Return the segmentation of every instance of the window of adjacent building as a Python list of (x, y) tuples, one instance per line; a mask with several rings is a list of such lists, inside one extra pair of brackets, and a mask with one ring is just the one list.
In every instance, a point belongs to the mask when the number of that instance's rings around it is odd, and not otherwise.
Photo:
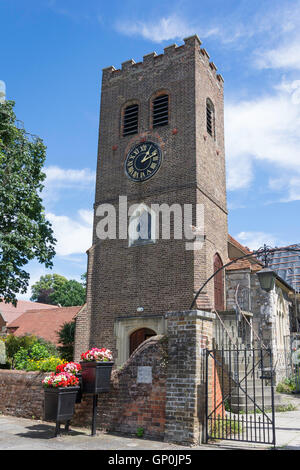
[(127, 106), (124, 111), (123, 120), (123, 136), (131, 135), (134, 134), (138, 133), (138, 124), (139, 112), (139, 108), (138, 104), (134, 104)]
[(215, 113), (214, 106), (211, 100), (208, 98), (206, 102), (206, 121), (207, 133), (213, 137), (214, 139), (215, 135)]
[(167, 94), (163, 94), (155, 98), (152, 102), (152, 122), (153, 128), (166, 125), (169, 123), (169, 95)]

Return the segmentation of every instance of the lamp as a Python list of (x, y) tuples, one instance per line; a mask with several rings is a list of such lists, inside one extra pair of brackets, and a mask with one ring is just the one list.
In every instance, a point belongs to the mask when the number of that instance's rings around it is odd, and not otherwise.
[(275, 283), (276, 273), (271, 269), (267, 267), (266, 267), (261, 270), (257, 272), (257, 276), (258, 276), (261, 289), (262, 289), (266, 292), (270, 292), (273, 288)]

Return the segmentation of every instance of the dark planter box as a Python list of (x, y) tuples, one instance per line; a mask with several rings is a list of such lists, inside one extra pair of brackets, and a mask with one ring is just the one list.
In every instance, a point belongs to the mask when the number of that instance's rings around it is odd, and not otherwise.
[(44, 389), (44, 420), (47, 421), (61, 422), (65, 422), (69, 420), (73, 417), (77, 395), (81, 387), (75, 386), (73, 387), (66, 387), (50, 388)]
[(77, 394), (76, 401), (76, 403), (81, 403), (82, 399), (82, 375), (81, 373), (77, 373), (76, 376), (78, 378), (79, 382), (79, 390)]
[(112, 368), (115, 362), (100, 362), (92, 361), (90, 362), (81, 362), (80, 364), (82, 368), (81, 372), (82, 378), (82, 394), (95, 394), (107, 392), (110, 390), (110, 383)]

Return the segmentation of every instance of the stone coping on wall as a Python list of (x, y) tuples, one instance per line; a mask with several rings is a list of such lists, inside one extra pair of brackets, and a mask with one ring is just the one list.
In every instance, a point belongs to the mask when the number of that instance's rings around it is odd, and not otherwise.
[(185, 316), (186, 317), (201, 319), (211, 321), (215, 319), (216, 315), (212, 312), (201, 310), (185, 310), (183, 311), (171, 311), (166, 313), (165, 317), (166, 319), (170, 319), (173, 317)]

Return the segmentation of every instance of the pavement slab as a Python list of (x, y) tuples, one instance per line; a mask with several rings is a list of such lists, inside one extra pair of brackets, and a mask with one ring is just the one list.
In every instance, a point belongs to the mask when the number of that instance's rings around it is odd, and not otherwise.
[[(65, 433), (64, 426), (61, 427), (61, 436), (54, 437), (55, 424), (38, 420), (27, 419), (14, 416), (0, 415), (0, 450), (99, 450), (116, 451), (124, 450), (133, 452), (142, 450), (155, 451), (172, 451), (219, 450), (269, 450), (273, 448), (268, 445), (259, 445), (245, 442), (229, 441), (216, 441), (202, 446), (185, 446), (153, 440), (110, 433), (97, 432), (95, 436), (91, 436), (91, 432), (89, 428), (70, 427), (69, 433)], [(296, 409), (292, 411), (276, 413), (275, 417), (276, 431), (276, 450), (300, 450), (300, 396), (287, 396), (283, 397), (287, 403), (292, 403)]]

